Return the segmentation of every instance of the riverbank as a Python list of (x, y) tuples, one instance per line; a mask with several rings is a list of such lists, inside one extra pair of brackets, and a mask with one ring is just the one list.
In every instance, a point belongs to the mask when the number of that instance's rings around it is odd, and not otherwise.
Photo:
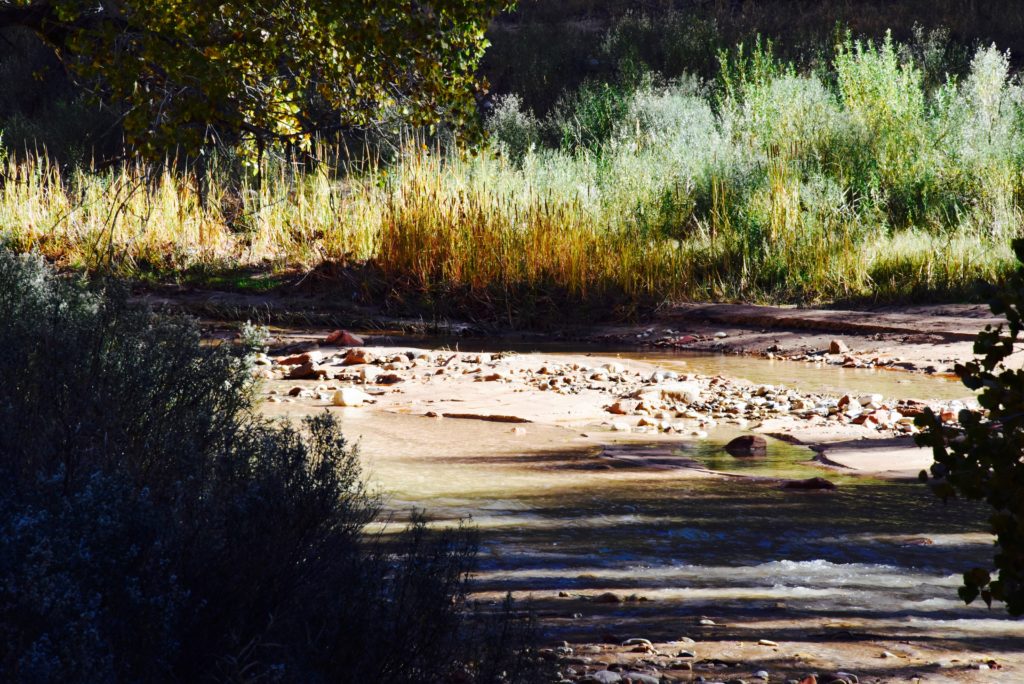
[[(952, 422), (960, 409), (971, 402), (961, 399), (923, 400), (865, 390), (801, 391), (798, 377), (781, 361), (771, 366), (780, 381), (764, 383), (765, 368), (756, 382), (700, 372), (702, 362), (692, 369), (684, 356), (633, 354), (628, 359), (613, 353), (556, 351), (540, 353), (507, 352), (460, 352), (455, 349), (429, 349), (384, 344), (346, 348), (320, 334), (291, 334), (278, 339), (286, 344), (277, 356), (261, 358), (271, 404), (295, 404), (295, 410), (350, 405), (445, 420), (481, 420), (508, 423), (514, 431), (526, 432), (526, 425), (560, 427), (574, 432), (573, 438), (599, 446), (632, 441), (665, 442), (706, 439), (712, 434), (736, 436), (747, 431), (819, 451), (818, 462), (830, 467), (908, 478), (930, 464), (930, 454), (913, 446), (914, 420), (927, 406)], [(849, 366), (840, 361), (850, 353), (830, 354), (827, 348), (803, 361), (811, 376), (819, 368)], [(734, 329), (710, 337), (719, 346), (747, 344), (745, 336)], [(925, 394), (940, 391), (959, 397), (969, 394), (954, 383), (937, 384)]]

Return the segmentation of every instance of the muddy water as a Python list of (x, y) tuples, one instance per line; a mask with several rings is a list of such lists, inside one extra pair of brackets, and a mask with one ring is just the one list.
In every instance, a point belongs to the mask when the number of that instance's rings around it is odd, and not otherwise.
[[(704, 616), (719, 622), (719, 636), (753, 630), (776, 641), (812, 629), (903, 637), (953, 638), (965, 648), (1003, 649), (1024, 635), (1021, 625), (981, 606), (965, 607), (955, 599), (959, 572), (991, 554), (990, 538), (980, 533), (983, 510), (963, 504), (942, 505), (920, 486), (829, 474), (841, 489), (824, 493), (784, 491), (776, 478), (822, 475), (806, 449), (774, 441), (765, 460), (741, 461), (723, 453), (720, 434), (703, 443), (632, 443), (605, 450), (568, 429), (528, 426), (525, 434), (516, 434), (506, 425), (354, 411), (342, 412), (345, 432), (358, 440), (371, 478), (387, 492), (391, 509), (425, 508), (440, 523), (470, 516), (481, 533), (480, 570), (475, 587), (482, 597), (497, 597), (507, 591), (532, 599), (551, 638), (594, 640), (608, 633), (671, 640), (685, 634), (703, 639), (696, 621)], [(583, 598), (607, 591), (648, 600), (601, 606)], [(660, 467), (608, 455), (641, 456), (655, 453)], [(702, 468), (743, 473), (745, 477), (711, 477)], [(678, 467), (665, 467), (675, 457)]]

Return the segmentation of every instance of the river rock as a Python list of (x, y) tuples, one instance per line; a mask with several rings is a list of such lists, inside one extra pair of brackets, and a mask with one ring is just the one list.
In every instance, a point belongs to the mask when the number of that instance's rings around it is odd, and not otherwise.
[(368, 394), (354, 387), (352, 388), (343, 388), (335, 392), (332, 403), (336, 406), (347, 407), (360, 407), (372, 399)]
[(359, 376), (363, 384), (373, 384), (383, 372), (381, 369), (376, 366), (370, 365), (363, 365), (359, 370)]
[(653, 646), (652, 642), (645, 638), (630, 638), (621, 643), (622, 646), (634, 646), (638, 645)]
[(349, 346), (361, 346), (365, 344), (364, 339), (345, 330), (335, 330), (328, 334), (324, 340), (324, 343), (332, 345)]
[(725, 449), (729, 454), (735, 457), (756, 457), (765, 456), (767, 451), (767, 442), (765, 438), (758, 435), (745, 435), (736, 438), (726, 444)]
[(684, 404), (688, 404), (693, 403), (699, 400), (701, 395), (701, 388), (696, 382), (675, 382), (667, 384), (661, 388), (661, 394), (664, 399)]
[(599, 684), (617, 684), (622, 681), (622, 676), (615, 672), (608, 670), (600, 670), (592, 673), (580, 681), (587, 682), (593, 682)]
[(799, 480), (795, 480), (787, 482), (783, 485), (783, 488), (797, 490), (833, 490), (837, 489), (837, 485), (827, 479), (819, 477), (808, 478), (810, 479)]
[(629, 400), (619, 400), (607, 407), (607, 411), (615, 415), (629, 415), (633, 413), (638, 406), (638, 402)]
[(317, 364), (321, 363), (322, 359), (321, 353), (316, 351), (312, 351), (284, 358), (277, 361), (279, 365), (295, 366), (312, 363)]
[(606, 592), (596, 596), (591, 600), (595, 603), (604, 604), (613, 604), (622, 603), (622, 598), (613, 592)]
[(374, 357), (372, 353), (365, 349), (358, 348), (356, 349), (350, 349), (346, 354), (342, 362), (342, 365), (347, 366), (374, 363)]
[(839, 339), (832, 339), (829, 345), (829, 354), (847, 354), (850, 350), (847, 344)]
[(309, 361), (298, 365), (293, 366), (286, 376), (289, 379), (321, 379), (326, 378), (328, 374), (325, 368), (321, 368), (316, 362)]
[(625, 679), (635, 684), (660, 684), (660, 679), (656, 677), (643, 673), (632, 671), (624, 673)]

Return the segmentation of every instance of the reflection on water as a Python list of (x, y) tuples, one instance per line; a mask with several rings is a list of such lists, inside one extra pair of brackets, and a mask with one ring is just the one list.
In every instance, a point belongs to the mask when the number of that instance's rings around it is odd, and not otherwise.
[[(964, 606), (955, 598), (959, 572), (991, 554), (990, 537), (980, 533), (983, 510), (963, 503), (941, 504), (921, 485), (836, 476), (806, 464), (810, 451), (775, 442), (765, 460), (737, 460), (725, 454), (717, 444), (678, 444), (678, 454), (714, 469), (748, 473), (757, 477), (710, 478), (689, 469), (655, 469), (610, 461), (590, 442), (567, 430), (529, 426), (526, 434), (513, 434), (508, 426), (470, 421), (453, 422), (410, 416), (355, 413), (345, 419), (348, 435), (362, 435), (361, 445), (373, 477), (391, 495), (390, 506), (400, 510), (416, 505), (442, 521), (471, 516), (481, 532), (482, 546), (476, 590), (486, 595), (508, 591), (534, 595), (561, 634), (595, 638), (591, 631), (611, 624), (640, 629), (653, 638), (678, 638), (682, 621), (706, 614), (725, 621), (785, 617), (869, 620), (871, 629), (885, 632), (1024, 637), (1022, 626), (980, 606)], [(572, 614), (597, 607), (571, 596), (609, 591), (643, 596), (650, 601), (602, 606), (602, 623), (573, 622)], [(784, 491), (773, 477), (805, 477), (826, 474), (841, 484), (836, 492)]]

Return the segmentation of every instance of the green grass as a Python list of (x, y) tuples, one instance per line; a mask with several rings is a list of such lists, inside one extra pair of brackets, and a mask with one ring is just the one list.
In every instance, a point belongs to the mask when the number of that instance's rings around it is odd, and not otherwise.
[(246, 268), (278, 273), (336, 263), (381, 279), (371, 292), (446, 308), (477, 307), (513, 322), (526, 313), (586, 302), (585, 312), (625, 313), (666, 300), (735, 299), (778, 302), (967, 297), (978, 281), (999, 281), (1014, 268), (1009, 241), (1020, 234), (1024, 170), (1024, 90), (1009, 72), (1008, 59), (994, 47), (977, 50), (967, 76), (931, 86), (906, 49), (890, 40), (877, 44), (844, 41), (828, 66), (809, 71), (776, 59), (769, 43), (723, 52), (716, 82), (646, 76), (628, 82), (588, 84), (539, 118), (513, 97), (499, 103), (489, 122), (491, 146), (473, 155), (406, 144), (396, 163), (341, 176), (281, 162), (267, 163), (261, 184), (229, 185), (213, 170), (205, 205), (188, 173), (147, 174), (141, 167), (61, 173), (44, 158), (8, 163), (0, 193), (0, 236), (20, 251), (36, 250), (69, 267), (137, 274), (226, 273), (209, 279), (256, 291), (274, 281), (239, 278)]

